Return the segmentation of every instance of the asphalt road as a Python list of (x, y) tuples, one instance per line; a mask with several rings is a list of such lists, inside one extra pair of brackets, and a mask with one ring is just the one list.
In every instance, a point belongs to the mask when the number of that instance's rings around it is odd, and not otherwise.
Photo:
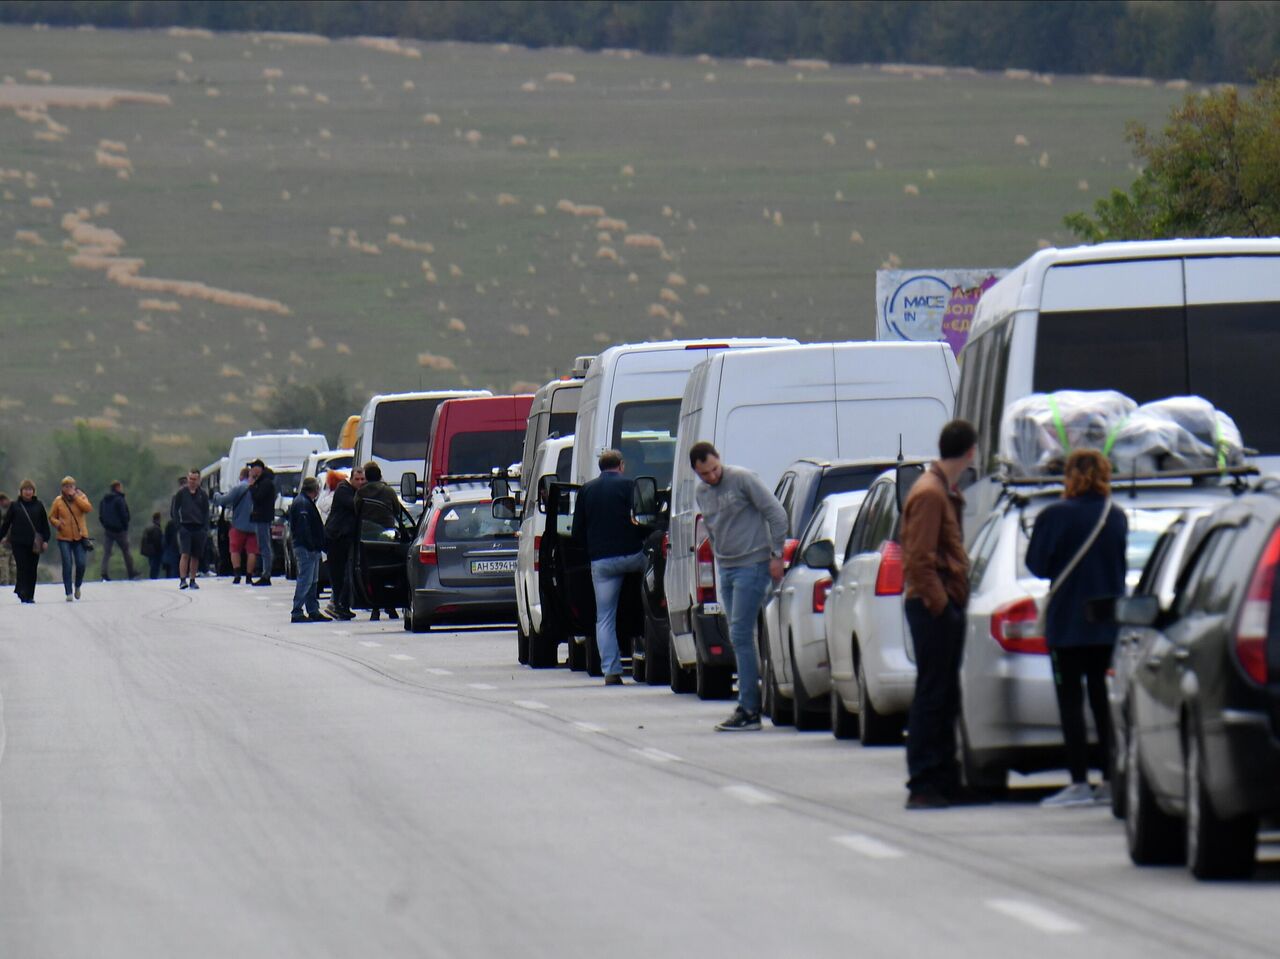
[(1137, 870), (1126, 860), (1121, 829), (1106, 809), (1043, 811), (1034, 804), (1053, 779), (1016, 789), (1013, 800), (993, 806), (906, 813), (902, 751), (839, 743), (826, 733), (716, 734), (711, 728), (730, 706), (643, 686), (607, 688), (581, 674), (518, 668), (510, 630), (407, 634), (395, 623), (288, 625), (289, 588), (249, 589), (207, 579), (199, 593), (179, 592), (173, 582), (89, 584), (79, 604), (64, 604), (59, 587), (41, 586), (34, 607), (0, 595), (0, 957), (554, 957), (730, 955), (752, 956), (1273, 957), (1280, 892), (1280, 847), (1271, 846), (1258, 878), (1248, 883), (1196, 885), (1179, 869)]

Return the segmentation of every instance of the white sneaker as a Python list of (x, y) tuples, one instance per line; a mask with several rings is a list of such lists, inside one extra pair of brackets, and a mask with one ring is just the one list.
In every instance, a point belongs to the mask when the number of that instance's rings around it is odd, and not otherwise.
[(72, 595), (68, 594), (65, 598), (68, 603), (72, 602), (74, 601), (74, 597)]
[(1095, 801), (1093, 790), (1087, 783), (1074, 783), (1041, 801), (1040, 806), (1047, 808), (1064, 808), (1094, 805)]
[(74, 590), (74, 598), (79, 601), (81, 597), (81, 588), (77, 586)]

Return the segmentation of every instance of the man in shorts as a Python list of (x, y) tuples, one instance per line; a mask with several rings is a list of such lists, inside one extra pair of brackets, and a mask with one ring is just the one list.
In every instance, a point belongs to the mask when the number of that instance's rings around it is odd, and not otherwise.
[(258, 552), (256, 529), (251, 517), (253, 506), (249, 483), (251, 470), (246, 466), (240, 471), (240, 482), (229, 492), (215, 494), (212, 500), (214, 506), (231, 510), (231, 522), (228, 535), (229, 543), (230, 562), (233, 573), (233, 585), (241, 583), (241, 565), (243, 553), (247, 584), (252, 583)]
[(196, 470), (190, 470), (186, 477), (186, 482), (175, 495), (171, 503), (171, 518), (178, 524), (180, 589), (199, 589), (196, 576), (207, 539), (210, 503), (208, 495), (200, 484), (200, 473)]

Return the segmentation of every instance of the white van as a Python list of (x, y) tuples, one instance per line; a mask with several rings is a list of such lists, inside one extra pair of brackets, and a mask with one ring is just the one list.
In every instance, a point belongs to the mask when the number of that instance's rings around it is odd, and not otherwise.
[(672, 459), (681, 398), (690, 371), (709, 356), (722, 352), (797, 344), (793, 339), (765, 338), (732, 338), (723, 340), (669, 341), (616, 345), (600, 353), (587, 372), (579, 399), (572, 472), (573, 483), (580, 485), (599, 475), (598, 458), (603, 449), (617, 449), (623, 454), (627, 476), (654, 476), (660, 488), (668, 486), (672, 473)]
[(734, 660), (722, 611), (715, 595), (715, 571), (705, 546), (700, 560), (698, 549), (706, 535), (695, 503), (698, 479), (687, 461), (690, 447), (701, 440), (713, 442), (726, 463), (752, 469), (771, 490), (789, 464), (806, 457), (839, 460), (881, 458), (889, 462), (901, 451), (908, 456), (927, 456), (935, 451), (939, 432), (952, 415), (959, 370), (948, 344), (940, 343), (857, 342), (806, 345), (717, 354), (698, 366), (690, 375), (680, 407), (670, 514), (669, 551), (664, 580), (676, 664), (684, 671), (719, 672), (719, 683), (704, 675), (698, 689), (725, 688)]
[(380, 467), (384, 481), (398, 490), (403, 472), (415, 472), (421, 468), (426, 454), (435, 411), (444, 400), (459, 397), (492, 396), (489, 390), (439, 390), (373, 395), (361, 413), (355, 444), (355, 463), (361, 465), (372, 461)]
[(1140, 403), (1175, 395), (1200, 395), (1235, 418), (1247, 446), (1259, 451), (1262, 470), (1280, 468), (1280, 419), (1273, 414), (1280, 402), (1280, 380), (1274, 374), (1275, 357), (1280, 354), (1280, 239), (1197, 239), (1116, 243), (1039, 251), (991, 287), (980, 299), (966, 345), (960, 357), (961, 379), (955, 414), (974, 423), (979, 435), (976, 484), (966, 490), (966, 537), (971, 540), (996, 501), (1000, 421), (1007, 404), (1031, 393), (1070, 389), (1117, 389)]
[(557, 666), (558, 646), (564, 637), (543, 635), (542, 601), (540, 579), (540, 558), (541, 542), (546, 524), (546, 517), (538, 501), (538, 484), (543, 476), (552, 475), (560, 482), (567, 482), (570, 474), (574, 437), (570, 435), (545, 439), (537, 448), (526, 469), (533, 479), (528, 487), (523, 487), (523, 508), (518, 539), (516, 582), (518, 661), (539, 668)]
[(305, 430), (273, 430), (253, 431), (233, 439), (226, 460), (226, 466), (220, 471), (219, 492), (228, 492), (239, 482), (240, 469), (255, 459), (260, 459), (274, 470), (278, 467), (288, 467), (293, 470), (301, 469), (299, 465), (309, 454), (326, 450), (329, 444), (322, 434), (309, 432)]
[(522, 449), (520, 489), (526, 493), (531, 490), (538, 477), (534, 473), (534, 458), (541, 444), (552, 436), (566, 437), (574, 434), (581, 390), (589, 367), (594, 360), (593, 356), (576, 357), (572, 372), (547, 383), (536, 392), (528, 416), (527, 427)]

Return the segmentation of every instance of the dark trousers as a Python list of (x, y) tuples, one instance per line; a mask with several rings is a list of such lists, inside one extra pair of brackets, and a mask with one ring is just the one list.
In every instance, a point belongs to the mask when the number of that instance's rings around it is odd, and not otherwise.
[(351, 599), (350, 590), (349, 564), (352, 542), (349, 537), (328, 540), (327, 553), (332, 593), (332, 604), (335, 609), (344, 612), (349, 611)]
[(161, 578), (161, 556), (156, 555), (148, 557), (150, 578), (154, 580)]
[(101, 573), (103, 579), (108, 578), (108, 566), (114, 545), (118, 546), (123, 556), (127, 577), (132, 580), (135, 576), (135, 569), (127, 531), (104, 531)]
[(911, 793), (928, 792), (947, 794), (954, 792), (959, 784), (955, 731), (960, 705), (959, 670), (963, 651), (965, 624), (964, 613), (951, 602), (939, 617), (933, 617), (922, 601), (914, 598), (906, 600), (905, 611), (912, 637), (917, 671), (915, 690), (908, 717), (907, 742), (908, 788)]
[(34, 601), (34, 594), (37, 577), (37, 569), (40, 556), (34, 553), (30, 544), (24, 545), (15, 544), (13, 550), (16, 567), (16, 579), (15, 592), (21, 601)]
[(1112, 659), (1112, 647), (1096, 645), (1051, 649), (1054, 677), (1068, 767), (1073, 783), (1087, 782), (1089, 753), (1084, 708), (1084, 688), (1087, 693), (1101, 749), (1102, 769), (1105, 779), (1110, 776), (1110, 750), (1112, 743), (1108, 700), (1105, 681)]

